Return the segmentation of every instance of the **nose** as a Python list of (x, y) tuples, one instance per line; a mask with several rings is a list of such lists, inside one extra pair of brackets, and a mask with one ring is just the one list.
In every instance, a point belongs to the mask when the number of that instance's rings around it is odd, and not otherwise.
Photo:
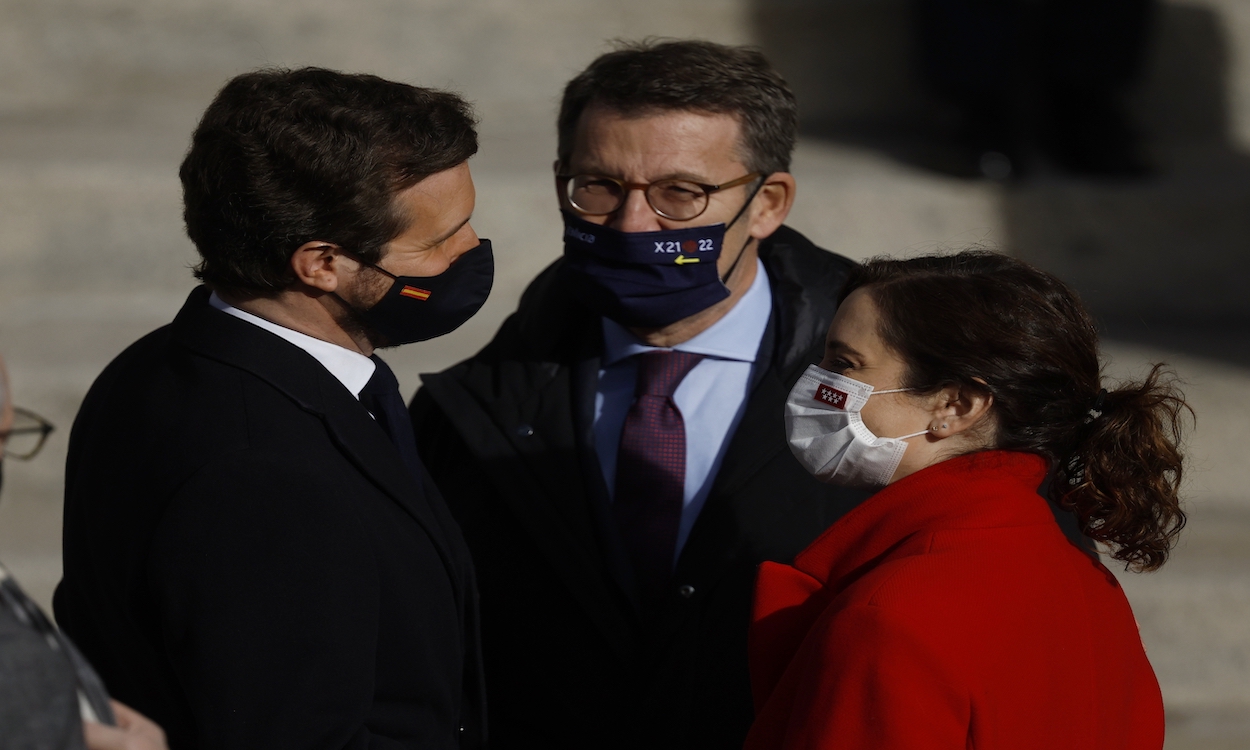
[(644, 190), (639, 189), (629, 189), (620, 208), (608, 217), (607, 225), (624, 232), (659, 231), (664, 228), (660, 224), (660, 218), (652, 209), (646, 199)]
[(467, 223), (445, 244), (448, 265), (455, 262), (459, 257), (480, 244), (480, 240), (471, 224)]

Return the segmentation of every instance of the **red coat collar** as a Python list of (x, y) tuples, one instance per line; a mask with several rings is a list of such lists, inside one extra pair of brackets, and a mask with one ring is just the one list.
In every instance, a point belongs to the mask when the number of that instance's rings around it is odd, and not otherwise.
[(984, 451), (949, 459), (921, 470), (884, 488), (839, 520), (797, 557), (792, 566), (834, 590), (842, 588), (845, 579), (857, 577), (858, 571), (915, 533), (952, 529), (1008, 527), (1047, 522), (1054, 518), (1044, 502), (1019, 502), (1019, 497), (1034, 498), (1047, 472), (1047, 462), (1037, 455), (1019, 452)]
[(792, 566), (763, 562), (756, 585), (753, 619), (749, 640), (752, 684), (757, 709), (763, 706), (810, 628), (831, 600), (891, 554), (909, 554), (908, 540), (927, 540), (935, 531), (1012, 527), (1055, 522), (1048, 505), (1035, 493), (1048, 471), (1044, 458), (1029, 453), (986, 451), (953, 458), (926, 468), (883, 489), (836, 522), (796, 558)]

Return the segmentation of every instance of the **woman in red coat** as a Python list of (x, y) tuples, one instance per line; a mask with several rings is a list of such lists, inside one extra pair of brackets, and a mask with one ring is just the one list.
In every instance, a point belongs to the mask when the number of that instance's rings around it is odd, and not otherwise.
[[(1094, 325), (1071, 290), (1053, 277), (1000, 254), (967, 251), (958, 255), (868, 262), (850, 279), (830, 330), (824, 360), (801, 376), (787, 402), (786, 425), (793, 452), (821, 480), (881, 490), (830, 528), (789, 566), (766, 562), (760, 570), (749, 646), (757, 715), (746, 749), (1059, 749), (1162, 748), (1164, 727), (1160, 691), (1123, 591), (1088, 546), (1075, 546), (1059, 527), (1064, 516), (1130, 568), (1152, 571), (1163, 564), (1185, 517), (1178, 505), (1180, 412), (1188, 407), (1156, 366), (1145, 382), (1102, 389)], [(1052, 504), (1038, 493), (1046, 485)]]

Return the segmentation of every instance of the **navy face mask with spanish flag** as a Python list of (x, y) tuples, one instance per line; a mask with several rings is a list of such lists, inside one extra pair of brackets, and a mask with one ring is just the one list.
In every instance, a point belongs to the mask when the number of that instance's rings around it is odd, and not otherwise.
[(374, 264), (364, 263), (394, 280), (385, 297), (369, 309), (358, 312), (362, 320), (385, 339), (385, 344), (391, 346), (428, 340), (453, 331), (473, 316), (484, 304), (493, 286), (494, 262), (491, 241), (482, 238), (479, 245), (461, 255), (441, 274), (428, 277), (397, 276)]

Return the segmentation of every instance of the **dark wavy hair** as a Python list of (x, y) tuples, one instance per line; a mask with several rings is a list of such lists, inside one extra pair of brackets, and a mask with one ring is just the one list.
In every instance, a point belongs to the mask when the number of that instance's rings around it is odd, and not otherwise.
[(788, 172), (798, 129), (797, 103), (791, 89), (759, 50), (750, 47), (728, 46), (700, 40), (659, 41), (650, 39), (637, 42), (621, 42), (616, 49), (597, 58), (565, 87), (558, 120), (558, 159), (565, 166), (571, 157), (577, 125), (583, 110), (595, 103), (626, 115), (642, 115), (655, 111), (689, 111), (736, 116), (740, 124), (742, 157), (748, 170), (761, 173)]
[(1047, 459), (1052, 466), (1051, 499), (1075, 514), (1086, 536), (1110, 546), (1113, 556), (1135, 571), (1154, 570), (1163, 565), (1187, 517), (1178, 502), (1183, 458), (1180, 447), (1185, 414), (1193, 415), (1170, 373), (1158, 363), (1142, 382), (1103, 386), (1099, 362), (1097, 329), (1075, 293), (1056, 277), (1004, 255), (981, 250), (904, 259), (873, 259), (854, 269), (839, 299), (863, 287), (877, 305), (882, 340), (907, 364), (904, 386), (931, 393), (950, 385), (991, 394), (996, 433), (993, 448), (1034, 453)]
[(194, 274), (217, 291), (243, 297), (268, 295), (286, 288), (295, 280), (288, 265), (292, 253), (304, 243), (319, 240), (338, 244), (371, 263), (380, 260), (384, 245), (407, 228), (408, 217), (394, 208), (393, 195), (427, 177), (463, 163), (478, 150), (475, 120), (469, 105), (455, 94), (385, 80), (376, 76), (347, 74), (319, 68), (261, 70), (240, 75), (226, 84), (203, 115), (181, 167), (186, 228), (202, 259)]

